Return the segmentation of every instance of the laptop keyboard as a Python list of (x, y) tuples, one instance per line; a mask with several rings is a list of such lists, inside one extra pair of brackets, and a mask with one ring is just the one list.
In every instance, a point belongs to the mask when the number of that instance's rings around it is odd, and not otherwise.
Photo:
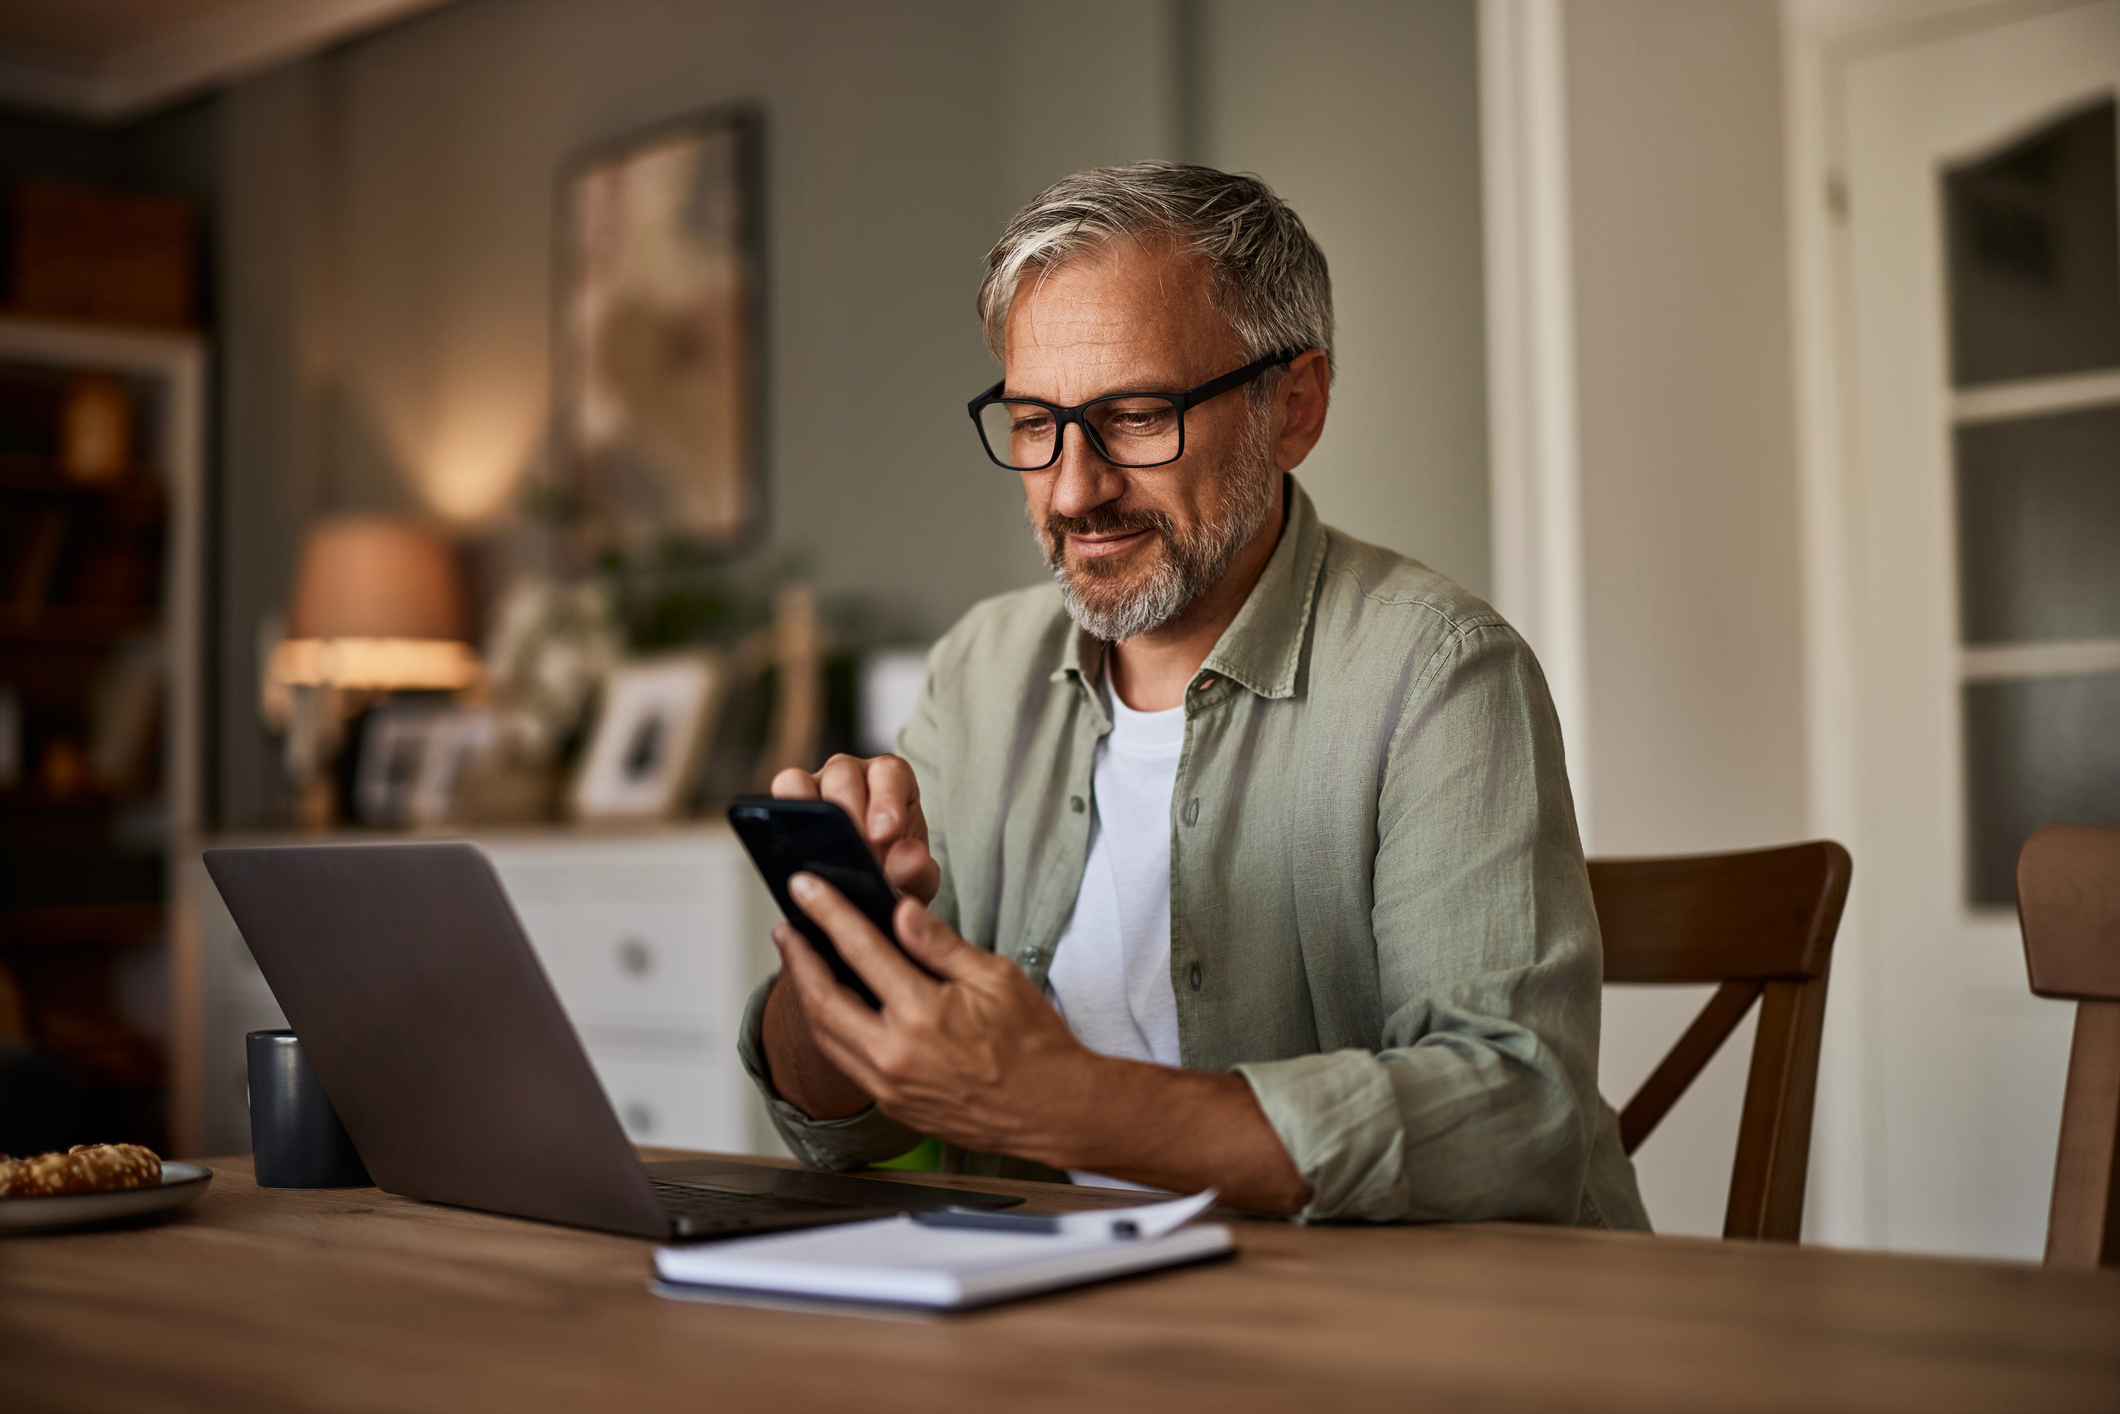
[(847, 1212), (850, 1204), (789, 1196), (748, 1193), (652, 1178), (650, 1183), (661, 1206), (674, 1217), (682, 1219), (684, 1228), (689, 1233), (732, 1230), (755, 1225), (761, 1219), (806, 1212)]

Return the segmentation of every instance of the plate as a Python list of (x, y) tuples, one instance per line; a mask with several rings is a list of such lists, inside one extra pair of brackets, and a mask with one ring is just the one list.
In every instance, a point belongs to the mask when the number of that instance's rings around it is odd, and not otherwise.
[(39, 1232), (90, 1224), (112, 1222), (178, 1208), (196, 1200), (205, 1192), (212, 1178), (211, 1170), (195, 1164), (164, 1160), (159, 1186), (104, 1192), (0, 1198), (0, 1233)]

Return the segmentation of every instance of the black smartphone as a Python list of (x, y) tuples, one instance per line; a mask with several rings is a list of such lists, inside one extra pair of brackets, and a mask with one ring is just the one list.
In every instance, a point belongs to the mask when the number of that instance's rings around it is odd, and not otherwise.
[(809, 872), (833, 885), (904, 953), (895, 935), (892, 917), (898, 897), (886, 880), (866, 841), (845, 811), (832, 802), (741, 797), (728, 808), (731, 823), (787, 920), (798, 929), (818, 952), (841, 983), (878, 1011), (881, 1002), (855, 970), (844, 961), (828, 934), (799, 907), (787, 892), (788, 879), (796, 872)]

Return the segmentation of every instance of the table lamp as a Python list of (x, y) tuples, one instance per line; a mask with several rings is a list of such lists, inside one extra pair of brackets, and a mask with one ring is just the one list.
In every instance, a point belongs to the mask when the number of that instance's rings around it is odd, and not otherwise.
[(266, 673), (274, 684), (291, 692), (286, 762), (298, 794), (304, 824), (331, 824), (334, 805), (327, 766), (338, 747), (348, 695), (409, 690), (460, 690), (478, 681), (481, 664), (466, 640), (468, 620), (461, 574), (453, 547), (435, 530), (407, 518), (351, 514), (317, 522), (305, 541), (289, 603), (288, 636), (271, 651)]

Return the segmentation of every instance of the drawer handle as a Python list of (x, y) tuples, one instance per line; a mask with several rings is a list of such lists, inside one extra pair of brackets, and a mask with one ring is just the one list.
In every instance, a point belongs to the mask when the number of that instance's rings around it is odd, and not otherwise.
[(620, 943), (617, 949), (617, 960), (622, 971), (634, 977), (646, 976), (653, 968), (653, 954), (648, 945), (637, 939), (629, 938)]

